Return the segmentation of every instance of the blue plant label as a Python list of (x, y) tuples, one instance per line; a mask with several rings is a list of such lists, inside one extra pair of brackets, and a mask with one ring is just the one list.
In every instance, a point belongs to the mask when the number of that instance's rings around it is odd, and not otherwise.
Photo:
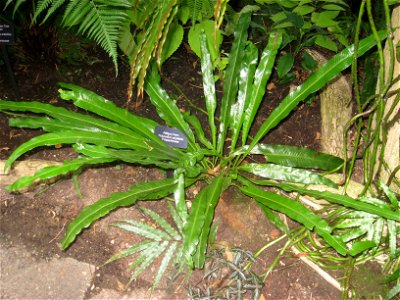
[(155, 129), (155, 134), (163, 141), (168, 145), (172, 147), (186, 149), (187, 147), (188, 141), (185, 135), (179, 130), (175, 128), (172, 128), (164, 126), (157, 126)]

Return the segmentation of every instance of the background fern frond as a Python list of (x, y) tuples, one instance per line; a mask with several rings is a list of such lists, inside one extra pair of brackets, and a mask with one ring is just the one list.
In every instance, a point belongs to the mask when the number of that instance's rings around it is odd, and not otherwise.
[(204, 17), (205, 18), (208, 19), (212, 17), (214, 13), (214, 11), (215, 1), (211, 0), (184, 0), (182, 4), (184, 6), (188, 7), (190, 12), (189, 14), (192, 25), (196, 23), (198, 21), (202, 21)]
[(67, 4), (62, 17), (62, 26), (69, 28), (78, 27), (77, 32), (93, 40), (103, 48), (111, 58), (115, 66), (116, 72), (118, 72), (117, 57), (117, 47), (120, 36), (121, 30), (126, 24), (130, 22), (128, 15), (128, 11), (132, 6), (130, 0), (68, 0), (40, 0), (37, 4), (34, 16), (34, 22), (44, 11), (48, 10), (42, 21), (43, 23), (56, 12), (62, 5)]

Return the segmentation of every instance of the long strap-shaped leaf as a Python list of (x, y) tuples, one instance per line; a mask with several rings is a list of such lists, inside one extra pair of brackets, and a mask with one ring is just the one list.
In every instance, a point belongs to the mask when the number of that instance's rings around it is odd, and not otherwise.
[(324, 199), (330, 202), (335, 203), (358, 210), (367, 212), (376, 215), (399, 222), (400, 220), (400, 210), (392, 211), (392, 210), (377, 206), (354, 199), (348, 196), (338, 194), (327, 191), (320, 192), (322, 191), (313, 190), (298, 186), (287, 184), (279, 184), (279, 187), (287, 191), (294, 191), (298, 192), (302, 194), (308, 195), (317, 199)]
[(216, 183), (218, 185), (214, 194), (214, 198), (211, 197), (208, 204), (205, 208), (204, 215), (205, 217), (203, 227), (200, 235), (199, 240), (196, 251), (193, 256), (194, 268), (200, 269), (204, 267), (205, 261), (205, 256), (209, 240), (210, 232), (212, 228), (212, 224), (214, 216), (215, 208), (217, 206), (219, 198), (223, 191), (227, 186), (229, 179), (225, 177), (221, 177), (222, 183)]
[[(316, 151), (312, 149), (287, 145), (271, 144), (258, 144), (249, 152), (252, 154), (260, 154), (265, 156), (267, 162), (293, 167), (318, 169), (323, 170), (333, 170), (338, 168), (343, 164), (343, 160), (339, 157)], [(245, 146), (233, 154), (238, 155), (243, 154), (249, 147)]]
[(322, 176), (316, 173), (303, 169), (299, 169), (280, 165), (270, 164), (263, 164), (251, 163), (239, 167), (239, 169), (253, 174), (261, 177), (270, 179), (287, 181), (288, 182), (308, 184), (326, 185), (335, 188), (339, 186), (329, 179)]
[(122, 150), (113, 149), (98, 145), (93, 145), (83, 144), (72, 145), (77, 152), (93, 158), (111, 158), (115, 160), (123, 161), (129, 163), (134, 163), (142, 165), (155, 165), (165, 169), (173, 169), (178, 167), (177, 161), (180, 159), (168, 157), (167, 153), (160, 152), (154, 149), (152, 151), (146, 150), (147, 151), (139, 150), (130, 150), (120, 149)]
[(274, 193), (263, 191), (252, 185), (240, 187), (240, 189), (243, 193), (253, 198), (258, 202), (272, 209), (283, 213), (294, 220), (304, 225), (307, 229), (311, 230), (313, 229), (319, 234), (338, 252), (343, 255), (346, 255), (347, 249), (344, 243), (340, 239), (335, 237), (330, 234), (332, 230), (326, 221), (318, 216), (308, 209), (299, 203), (286, 197)]
[(156, 68), (153, 65), (151, 72), (148, 77), (145, 84), (145, 91), (149, 96), (152, 103), (156, 108), (159, 115), (169, 126), (177, 128), (184, 134), (186, 135), (189, 141), (189, 145), (195, 148), (195, 139), (192, 131), (179, 109), (176, 105), (174, 101), (170, 98), (167, 92), (161, 87), (160, 82), (160, 77)]
[(10, 118), (8, 121), (10, 127), (15, 127), (35, 129), (41, 128), (45, 131), (50, 132), (56, 132), (65, 131), (67, 127), (69, 130), (76, 130), (93, 132), (100, 131), (97, 127), (91, 127), (85, 126), (85, 127), (75, 124), (70, 123), (66, 124), (66, 123), (59, 120), (46, 117), (35, 117), (31, 118)]
[(249, 42), (246, 47), (240, 71), (239, 83), (237, 100), (231, 108), (231, 116), (230, 127), (232, 131), (231, 152), (234, 151), (239, 137), (242, 132), (242, 139), (246, 140), (247, 138), (241, 130), (244, 120), (245, 112), (245, 108), (248, 107), (251, 100), (252, 91), (253, 87), (253, 81), (258, 60), (258, 49), (253, 43)]
[(229, 126), (229, 122), (231, 107), (237, 94), (240, 68), (244, 50), (248, 35), (247, 32), (251, 18), (251, 12), (240, 13), (239, 20), (234, 32), (234, 39), (231, 50), (229, 54), (229, 60), (225, 75), (223, 86), (223, 96), (221, 102), (220, 120), (218, 138), (217, 149), (218, 153), (222, 153), (224, 146), (227, 130)]
[[(219, 175), (207, 186), (201, 190), (193, 202), (191, 211), (188, 220), (184, 227), (184, 254), (189, 265), (193, 267), (198, 266), (204, 260), (205, 250), (204, 246), (199, 249), (199, 244), (202, 238), (207, 240), (212, 219), (214, 215), (215, 207), (223, 190), (224, 183), (226, 179), (221, 175)], [(196, 255), (198, 260), (194, 261), (194, 256), (197, 251), (199, 251)]]
[(137, 116), (131, 113), (126, 109), (119, 108), (112, 102), (93, 92), (78, 86), (64, 83), (60, 83), (61, 87), (69, 90), (60, 89), (59, 91), (61, 99), (68, 100), (72, 100), (76, 106), (92, 112), (109, 119), (123, 126), (130, 128), (143, 136), (156, 141), (162, 146), (166, 145), (158, 139), (153, 133), (155, 128), (158, 124), (153, 120)]
[(35, 148), (42, 146), (48, 146), (60, 144), (91, 143), (122, 149), (133, 149), (150, 150), (146, 144), (146, 140), (143, 138), (139, 138), (131, 137), (129, 140), (122, 136), (115, 134), (99, 132), (95, 133), (82, 131), (66, 131), (62, 132), (49, 133), (33, 138), (19, 146), (10, 156), (6, 162), (5, 166), (5, 170), (7, 170), (15, 160), (25, 153)]
[(61, 243), (63, 248), (66, 249), (75, 239), (78, 234), (85, 228), (89, 226), (95, 221), (109, 213), (111, 211), (119, 207), (128, 206), (133, 205), (138, 200), (159, 199), (172, 193), (176, 185), (175, 179), (164, 179), (162, 180), (154, 181), (147, 183), (141, 183), (134, 186), (127, 192), (123, 192), (115, 193), (108, 197), (102, 199), (91, 205), (84, 208), (70, 225), (68, 226), (67, 231)]
[(89, 158), (85, 157), (83, 158), (79, 158), (69, 161), (64, 161), (63, 165), (55, 166), (49, 166), (39, 170), (32, 176), (25, 176), (19, 179), (12, 184), (6, 187), (7, 191), (8, 190), (14, 191), (31, 185), (34, 181), (39, 180), (44, 180), (52, 178), (60, 175), (64, 175), (77, 170), (86, 165), (100, 164), (104, 163), (108, 163), (116, 160), (112, 158)]
[[(317, 91), (327, 84), (331, 80), (337, 76), (342, 71), (346, 69), (352, 62), (354, 54), (354, 45), (347, 48), (333, 57), (308, 78), (303, 84), (297, 87), (294, 91), (290, 92), (275, 110), (270, 115), (267, 119), (261, 126), (251, 143), (249, 148), (244, 155), (248, 155), (251, 150), (269, 131), (280, 123), (297, 105), (301, 101), (311, 94)], [(364, 54), (376, 44), (375, 36), (370, 36), (360, 41), (357, 54), (360, 56)], [(386, 36), (386, 32), (379, 32), (379, 37), (383, 40)]]
[(204, 96), (205, 96), (207, 112), (209, 125), (211, 130), (212, 139), (212, 143), (214, 148), (216, 147), (216, 136), (215, 113), (217, 105), (216, 95), (215, 90), (215, 83), (213, 73), (213, 67), (210, 54), (207, 46), (207, 42), (206, 37), (203, 31), (200, 36), (201, 47), (201, 66), (203, 82)]
[(65, 124), (67, 129), (71, 123), (73, 127), (81, 126), (85, 130), (92, 128), (98, 128), (98, 130), (116, 133), (129, 137), (137, 135), (137, 134), (128, 128), (119, 125), (115, 123), (103, 120), (86, 115), (70, 111), (64, 108), (55, 106), (48, 104), (32, 101), (34, 102), (26, 102), (8, 101), (0, 100), (0, 111), (25, 111), (48, 115), (56, 119)]
[(250, 130), (251, 126), (256, 115), (262, 100), (264, 96), (267, 82), (272, 72), (275, 61), (275, 58), (282, 42), (282, 34), (277, 32), (271, 32), (268, 43), (262, 54), (260, 61), (255, 74), (253, 87), (249, 105), (245, 108), (244, 113), (245, 114), (242, 132), (242, 140), (244, 145), (246, 143), (246, 139)]

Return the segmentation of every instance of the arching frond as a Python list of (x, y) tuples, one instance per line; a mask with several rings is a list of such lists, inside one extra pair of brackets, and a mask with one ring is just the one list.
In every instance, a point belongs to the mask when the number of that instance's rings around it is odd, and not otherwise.
[(77, 32), (93, 40), (103, 48), (113, 60), (116, 70), (118, 70), (117, 65), (117, 46), (121, 30), (120, 30), (129, 20), (128, 13), (128, 9), (132, 7), (131, 2), (127, 0), (41, 0), (37, 3), (34, 19), (35, 21), (46, 9), (47, 12), (42, 22), (44, 22), (58, 10), (62, 5), (67, 4), (63, 14), (62, 22), (62, 26), (67, 27), (77, 27)]

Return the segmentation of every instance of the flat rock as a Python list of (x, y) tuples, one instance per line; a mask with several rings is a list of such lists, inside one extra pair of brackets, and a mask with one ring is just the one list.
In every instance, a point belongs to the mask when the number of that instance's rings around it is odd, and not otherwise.
[(83, 299), (85, 294), (91, 283), (95, 267), (89, 264), (80, 262), (71, 258), (59, 258), (55, 257), (48, 261), (33, 256), (30, 251), (26, 246), (11, 244), (0, 240), (0, 279), (1, 283), (0, 292), (0, 299)]
[(18, 179), (24, 176), (31, 176), (35, 174), (35, 172), (45, 167), (50, 166), (60, 165), (63, 163), (53, 161), (41, 160), (31, 160), (19, 161), (14, 163), (11, 169), (7, 170), (6, 173), (4, 169), (5, 165), (5, 161), (0, 160), (0, 185), (7, 185), (11, 184)]

